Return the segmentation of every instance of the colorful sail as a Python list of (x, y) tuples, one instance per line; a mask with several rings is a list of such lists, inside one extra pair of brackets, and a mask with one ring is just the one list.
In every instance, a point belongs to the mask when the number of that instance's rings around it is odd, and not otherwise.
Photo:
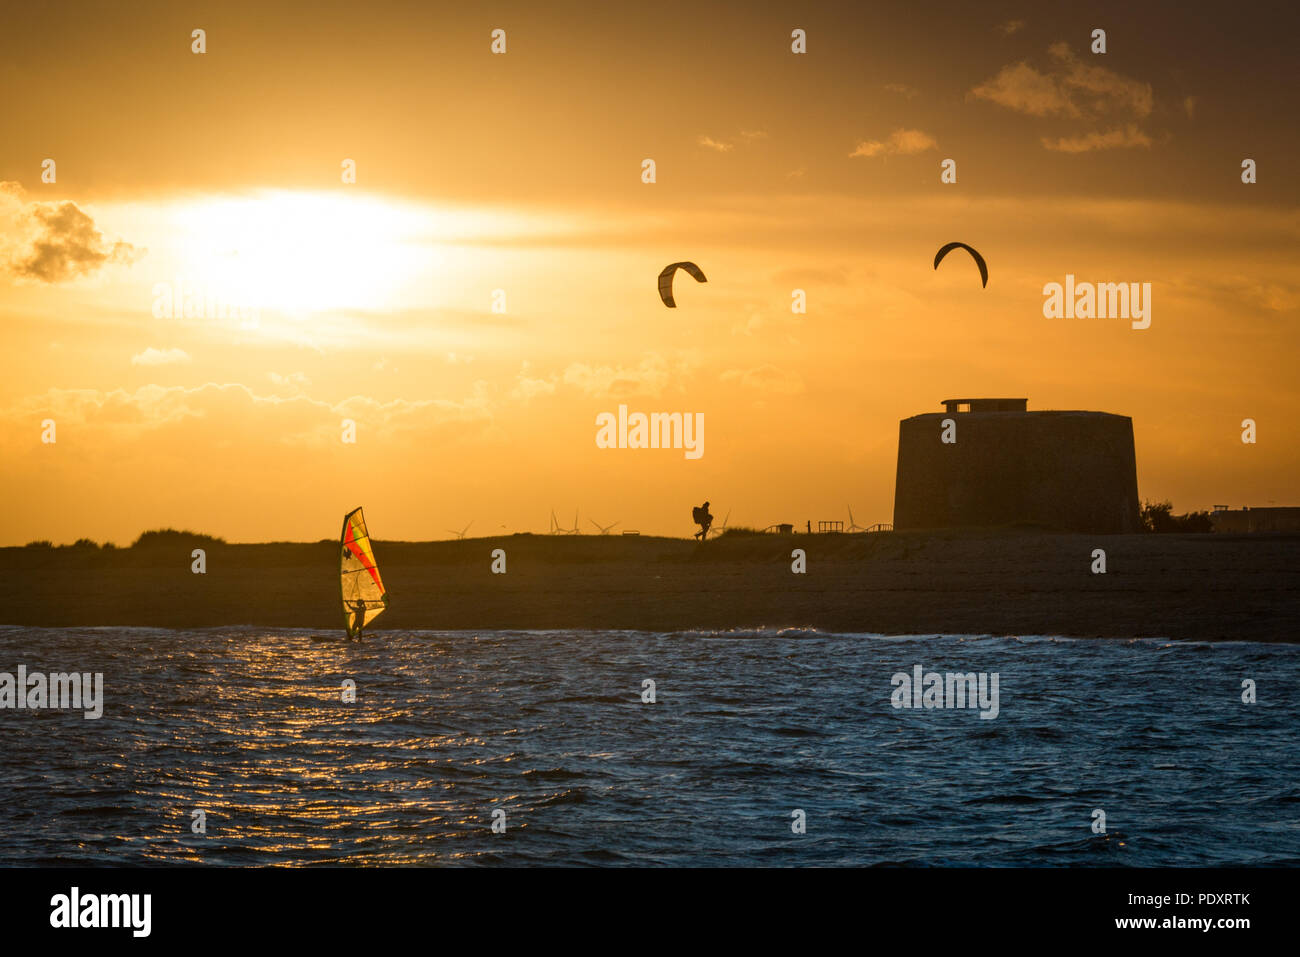
[(378, 569), (362, 509), (358, 508), (345, 515), (341, 538), (340, 579), (342, 609), (348, 636), (353, 637), (359, 627), (365, 627), (386, 609), (388, 599)]

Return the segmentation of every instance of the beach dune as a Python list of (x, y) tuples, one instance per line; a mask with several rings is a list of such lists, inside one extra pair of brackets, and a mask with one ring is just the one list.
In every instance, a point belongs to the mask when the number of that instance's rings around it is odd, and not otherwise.
[[(1294, 641), (1300, 612), (1300, 535), (1076, 535), (1017, 530), (953, 531), (860, 535), (728, 535), (708, 542), (652, 537), (558, 537), (527, 535), (426, 543), (375, 542), (376, 554), (392, 603), (373, 629), (735, 629), (785, 627), (900, 634), (973, 633)], [(206, 574), (193, 574), (189, 547), (0, 548), (0, 568), (10, 584), (0, 623), (37, 626), (131, 625), (184, 628), (236, 625), (340, 631), (337, 544), (207, 544)], [(506, 574), (491, 573), (494, 549), (505, 549)], [(1095, 548), (1106, 550), (1106, 574), (1092, 573)], [(792, 573), (793, 549), (806, 552), (806, 573)]]

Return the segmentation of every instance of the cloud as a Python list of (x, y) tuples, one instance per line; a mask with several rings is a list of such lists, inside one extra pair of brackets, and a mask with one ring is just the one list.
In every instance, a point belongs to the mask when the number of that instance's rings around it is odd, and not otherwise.
[(170, 429), (176, 431), (176, 444), (218, 450), (229, 444), (231, 435), (256, 436), (249, 441), (265, 447), (276, 446), (335, 448), (339, 444), (341, 418), (353, 418), (368, 436), (396, 441), (405, 436), (418, 440), (443, 429), (459, 430), (492, 421), (485, 383), (475, 383), (473, 394), (462, 400), (434, 399), (381, 401), (358, 395), (333, 404), (298, 393), (292, 396), (260, 395), (241, 383), (208, 383), (196, 387), (147, 385), (134, 390), (53, 389), (21, 401), (4, 415), (19, 418), (55, 418), (61, 429), (66, 423), (101, 436), (107, 447)]
[(1149, 147), (1153, 141), (1147, 135), (1130, 123), (1125, 129), (1114, 129), (1104, 133), (1094, 132), (1074, 137), (1042, 138), (1043, 146), (1049, 150), (1069, 153), (1079, 153), (1105, 149), (1139, 147)]
[(861, 141), (849, 156), (853, 158), (860, 157), (872, 158), (885, 155), (910, 155), (937, 148), (937, 142), (933, 136), (922, 131), (905, 129), (899, 129), (894, 131), (886, 141)]
[(188, 353), (178, 348), (160, 350), (149, 346), (143, 351), (131, 357), (131, 365), (150, 366), (157, 366), (190, 362), (191, 358)]
[(270, 380), (276, 385), (285, 388), (300, 390), (311, 383), (310, 378), (301, 372), (294, 372), (287, 375), (282, 375), (272, 371), (269, 375)]
[(520, 376), (510, 394), (510, 398), (526, 402), (540, 396), (555, 394), (557, 386), (556, 379), (542, 379)]
[(1183, 101), (1183, 108), (1188, 118), (1194, 118), (1198, 98), (1194, 96), (1186, 96)]
[(1062, 83), (1077, 99), (1084, 98), (1083, 111), (1105, 116), (1118, 112), (1128, 112), (1139, 118), (1144, 118), (1152, 112), (1154, 100), (1151, 84), (1126, 77), (1103, 66), (1085, 63), (1077, 58), (1065, 43), (1058, 43), (1049, 48), (1049, 52), (1064, 72)]
[(16, 183), (2, 183), (0, 187), (0, 226), (5, 234), (0, 252), (0, 263), (5, 271), (20, 278), (50, 283), (61, 282), (92, 274), (107, 264), (130, 264), (143, 255), (143, 251), (123, 241), (106, 243), (91, 217), (71, 201), (52, 203), (24, 201), (22, 187)]
[(535, 397), (554, 394), (557, 388), (558, 376), (553, 375), (547, 378), (538, 378), (530, 375), (531, 364), (525, 360), (516, 379), (516, 384), (510, 393), (510, 398), (518, 400), (526, 403)]
[(761, 331), (768, 323), (763, 314), (753, 310), (743, 322), (734, 323), (731, 330), (733, 336), (741, 335), (752, 336)]
[(1022, 61), (1005, 67), (994, 77), (972, 89), (971, 95), (1032, 116), (1063, 116), (1069, 118), (1096, 118), (1125, 114), (1141, 119), (1151, 114), (1153, 106), (1152, 85), (1120, 75), (1106, 67), (1084, 63), (1077, 58), (1065, 43), (1055, 43), (1048, 49), (1053, 62), (1044, 72)]
[[(719, 140), (704, 134), (697, 136), (697, 145), (719, 152), (731, 152), (737, 145), (734, 139)], [(750, 145), (768, 137), (768, 132), (761, 130), (740, 130), (737, 136), (742, 145)]]
[(719, 152), (727, 152), (734, 149), (734, 144), (718, 141), (706, 135), (701, 134), (697, 139), (697, 143), (701, 146)]
[(994, 28), (1004, 36), (1010, 36), (1022, 30), (1026, 25), (1026, 21), (1018, 19), (1006, 20)]
[(768, 394), (794, 395), (804, 391), (804, 380), (796, 373), (780, 369), (769, 364), (745, 370), (726, 370), (720, 376), (721, 381), (735, 383), (743, 387), (752, 389)]
[(1224, 276), (1190, 275), (1172, 285), (1176, 294), (1182, 302), (1215, 302), (1227, 314), (1244, 310), (1274, 313), (1288, 318), (1300, 313), (1300, 282), (1274, 277), (1263, 280), (1239, 274), (1229, 274)]
[(848, 271), (842, 264), (828, 267), (804, 267), (780, 270), (772, 274), (772, 280), (782, 285), (789, 285), (796, 288), (803, 288), (811, 284), (820, 285), (845, 285), (848, 278)]
[(887, 91), (904, 97), (909, 100), (920, 94), (919, 90), (901, 83), (889, 83), (884, 85), (883, 89)]
[(976, 87), (971, 91), (974, 96), (991, 101), (1007, 108), (1034, 116), (1044, 116), (1058, 114), (1076, 116), (1080, 113), (1055, 78), (1042, 73), (1025, 63), (1021, 62), (1003, 68), (995, 77)]
[(670, 375), (666, 362), (660, 357), (651, 355), (645, 358), (634, 369), (621, 366), (592, 366), (582, 363), (574, 363), (567, 367), (562, 375), (564, 383), (575, 387), (590, 396), (617, 397), (636, 395), (658, 396), (669, 383)]
[(572, 362), (560, 372), (541, 374), (534, 371), (531, 362), (524, 361), (507, 397), (526, 403), (537, 397), (556, 395), (563, 390), (568, 393), (601, 398), (623, 398), (633, 396), (659, 396), (674, 382), (688, 378), (699, 365), (698, 356), (691, 350), (683, 350), (671, 361), (658, 354), (648, 354), (635, 366), (615, 365), (594, 365), (582, 362)]
[(1051, 63), (1041, 70), (1023, 61), (1003, 67), (998, 74), (971, 90), (971, 95), (1033, 117), (1061, 117), (1094, 126), (1111, 119), (1110, 129), (1085, 130), (1074, 135), (1061, 137), (1041, 137), (1044, 147), (1053, 151), (1073, 153), (1151, 145), (1152, 139), (1132, 121), (1122, 127), (1113, 125), (1114, 120), (1126, 117), (1135, 120), (1145, 119), (1153, 112), (1154, 98), (1151, 85), (1122, 75), (1106, 67), (1080, 61), (1065, 43), (1058, 42), (1048, 48)]

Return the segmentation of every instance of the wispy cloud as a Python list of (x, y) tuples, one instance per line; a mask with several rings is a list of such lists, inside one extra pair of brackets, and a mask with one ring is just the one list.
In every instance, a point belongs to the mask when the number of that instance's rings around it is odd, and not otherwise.
[(593, 366), (583, 363), (573, 363), (566, 368), (563, 374), (563, 383), (577, 388), (587, 395), (603, 397), (617, 397), (635, 395), (657, 396), (665, 389), (671, 377), (667, 364), (660, 356), (652, 355), (642, 360), (636, 367), (611, 366), (607, 365)]
[(697, 138), (697, 145), (718, 152), (729, 152), (734, 150), (738, 144), (746, 146), (753, 144), (768, 137), (768, 133), (763, 130), (740, 130), (734, 138), (718, 139), (705, 134), (700, 134)]
[(1052, 138), (1044, 137), (1041, 142), (1049, 150), (1068, 153), (1078, 153), (1117, 148), (1148, 147), (1152, 144), (1150, 137), (1130, 123), (1127, 127), (1114, 129), (1104, 132), (1091, 132), (1080, 136)]
[(698, 145), (719, 152), (728, 152), (734, 149), (734, 144), (716, 140), (709, 136), (702, 134), (697, 138)]
[(1042, 136), (1043, 147), (1054, 151), (1076, 153), (1108, 149), (1151, 146), (1151, 137), (1133, 122), (1118, 127), (1113, 121), (1127, 117), (1136, 122), (1147, 118), (1153, 111), (1154, 95), (1150, 84), (1120, 74), (1106, 67), (1080, 61), (1064, 42), (1049, 46), (1050, 63), (1042, 70), (1023, 61), (1006, 66), (998, 74), (971, 90), (971, 95), (1033, 117), (1059, 117), (1099, 126), (1107, 119), (1106, 129), (1085, 130), (1070, 136)]
[(1015, 111), (1039, 117), (1057, 114), (1076, 116), (1080, 113), (1056, 78), (1041, 72), (1024, 62), (1020, 62), (1005, 67), (993, 78), (976, 87), (971, 91), (974, 96), (988, 100)]
[(852, 158), (861, 157), (870, 158), (887, 155), (909, 155), (937, 149), (937, 142), (933, 136), (920, 130), (910, 129), (897, 129), (884, 141), (860, 141), (854, 150), (848, 155)]
[(540, 377), (534, 376), (531, 372), (531, 363), (525, 360), (516, 378), (516, 383), (510, 394), (511, 398), (526, 403), (539, 396), (552, 395), (556, 392), (559, 376)]
[(301, 389), (309, 385), (312, 380), (302, 372), (295, 372), (284, 375), (274, 372), (269, 373), (270, 380), (276, 385), (288, 389)]
[(190, 355), (180, 348), (173, 348), (162, 350), (152, 347), (148, 347), (143, 351), (131, 357), (131, 364), (141, 366), (157, 366), (173, 364), (187, 363), (191, 361)]
[(25, 398), (6, 415), (51, 415), (59, 421), (95, 427), (108, 444), (185, 424), (185, 438), (213, 449), (221, 444), (212, 434), (230, 430), (262, 436), (260, 445), (331, 446), (338, 444), (340, 417), (351, 417), (376, 436), (418, 435), (454, 423), (486, 423), (492, 418), (486, 388), (476, 382), (473, 394), (462, 400), (434, 399), (381, 401), (365, 396), (353, 396), (333, 404), (298, 393), (292, 396), (260, 395), (241, 383), (208, 383), (194, 387), (146, 385), (135, 390), (51, 389), (40, 395)]
[(782, 285), (791, 285), (795, 287), (802, 287), (809, 284), (842, 286), (848, 281), (848, 270), (842, 265), (833, 265), (821, 268), (813, 267), (801, 267), (797, 269), (785, 269), (774, 272), (771, 277), (773, 281)]
[(901, 83), (888, 83), (883, 86), (884, 90), (904, 97), (909, 100), (919, 95), (920, 91), (917, 89)]
[(770, 364), (765, 364), (751, 369), (736, 369), (724, 371), (720, 377), (721, 381), (735, 384), (767, 394), (795, 395), (804, 391), (804, 380), (796, 373), (780, 369)]
[(1128, 114), (1140, 119), (1149, 116), (1153, 107), (1152, 85), (1122, 75), (1106, 67), (1084, 63), (1062, 42), (1049, 47), (1051, 62), (1043, 72), (1023, 61), (1004, 67), (996, 76), (974, 88), (971, 94), (1018, 112), (1038, 117), (1055, 115), (1071, 118), (1092, 118)]
[(994, 28), (1004, 36), (1010, 36), (1022, 30), (1026, 25), (1026, 21), (1019, 19), (1008, 19)]

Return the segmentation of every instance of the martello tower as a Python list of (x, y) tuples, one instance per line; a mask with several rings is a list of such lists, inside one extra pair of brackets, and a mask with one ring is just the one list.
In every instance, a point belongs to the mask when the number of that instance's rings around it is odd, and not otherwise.
[(1139, 507), (1132, 422), (1129, 417), (1090, 411), (1027, 411), (1027, 398), (944, 399), (945, 411), (917, 415), (900, 421), (894, 516), (895, 530), (1027, 523), (1076, 532), (1125, 533), (1139, 530)]

